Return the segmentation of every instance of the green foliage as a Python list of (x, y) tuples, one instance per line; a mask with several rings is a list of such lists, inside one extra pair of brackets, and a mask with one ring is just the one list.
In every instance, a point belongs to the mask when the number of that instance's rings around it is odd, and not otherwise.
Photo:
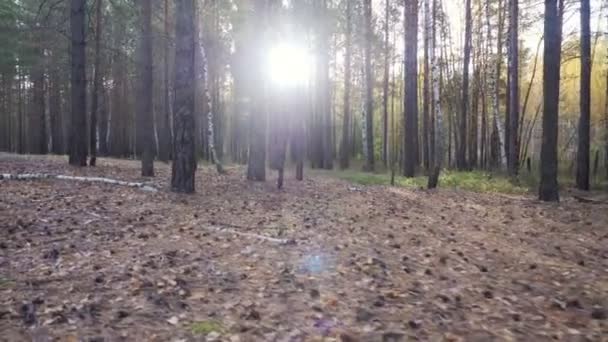
[[(457, 188), (474, 192), (493, 193), (506, 193), (515, 194), (527, 193), (535, 189), (531, 186), (528, 186), (527, 182), (520, 182), (520, 184), (513, 184), (508, 177), (482, 171), (462, 172), (446, 170), (441, 173), (439, 186), (443, 188)], [(386, 185), (390, 184), (390, 175), (377, 173), (376, 174), (353, 171), (336, 171), (332, 173), (336, 177), (356, 183), (366, 185)], [(422, 176), (411, 178), (407, 178), (400, 176), (395, 176), (395, 184), (404, 187), (426, 187), (428, 177)]]
[(192, 333), (196, 335), (206, 335), (212, 332), (223, 333), (224, 329), (220, 323), (216, 321), (210, 320), (206, 320), (204, 321), (198, 321), (193, 323), (190, 327)]

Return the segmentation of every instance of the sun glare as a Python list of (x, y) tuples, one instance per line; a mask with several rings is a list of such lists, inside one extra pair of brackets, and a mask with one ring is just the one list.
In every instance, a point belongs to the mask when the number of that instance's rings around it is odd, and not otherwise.
[(282, 86), (293, 86), (305, 83), (311, 75), (313, 63), (313, 59), (310, 53), (305, 48), (290, 44), (279, 44), (272, 48), (269, 53), (268, 60), (268, 70), (270, 78), (274, 84)]

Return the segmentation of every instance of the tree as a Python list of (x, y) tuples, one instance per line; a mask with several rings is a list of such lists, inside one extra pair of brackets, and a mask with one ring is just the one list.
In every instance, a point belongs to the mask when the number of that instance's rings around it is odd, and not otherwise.
[(431, 130), (429, 113), (432, 102), (431, 93), (429, 50), (432, 42), (431, 31), (430, 33), (431, 27), (426, 23), (430, 22), (430, 2), (425, 0), (424, 3), (424, 40), (423, 85), (423, 126), (422, 131), (423, 159), (424, 167), (428, 172), (430, 164), (430, 134)]
[(170, 159), (171, 139), (171, 130), (170, 121), (171, 115), (170, 110), (169, 67), (169, 46), (170, 42), (169, 29), (169, 0), (164, 0), (164, 32), (165, 36), (163, 40), (163, 107), (160, 118), (158, 121), (160, 127), (158, 136), (159, 142), (159, 146), (158, 155), (160, 160), (165, 162)]
[(90, 119), (91, 117), (90, 126), (90, 147), (89, 145), (90, 155), (89, 166), (96, 166), (97, 146), (97, 120), (99, 103), (98, 105), (98, 99), (101, 83), (101, 69), (100, 71), (101, 57), (100, 47), (101, 39), (101, 29), (102, 13), (101, 9), (103, 0), (96, 0), (95, 19), (95, 44), (94, 67), (91, 112)]
[(365, 171), (374, 171), (374, 159), (373, 114), (373, 86), (372, 64), (371, 60), (372, 56), (372, 42), (373, 38), (372, 17), (372, 0), (364, 0), (364, 22), (365, 20), (364, 55), (365, 93), (365, 103), (364, 110), (365, 114), (364, 127), (365, 132), (363, 141), (366, 160)]
[(70, 139), (69, 164), (77, 166), (86, 166), (87, 160), (86, 127), (86, 86), (85, 51), (86, 40), (85, 39), (85, 18), (86, 0), (71, 0), (70, 17), (71, 39), (71, 108), (72, 114)]
[[(433, 42), (430, 49), (431, 71), (432, 92), (433, 104), (432, 108), (434, 113), (435, 121), (434, 129), (435, 131), (434, 137), (435, 141), (434, 143), (435, 151), (433, 151), (433, 157), (430, 170), (428, 182), (428, 188), (431, 189), (437, 188), (444, 154), (443, 147), (443, 115), (441, 107), (439, 80), (439, 62), (436, 53), (436, 47), (435, 45), (437, 40), (435, 27), (437, 7), (438, 7), (437, 0), (432, 0), (432, 5), (431, 13), (427, 18), (425, 23), (427, 27), (431, 27), (432, 37)], [(426, 9), (431, 6), (425, 5)]]
[(175, 36), (176, 42), (174, 96), (174, 105), (175, 111), (174, 120), (173, 159), (171, 185), (174, 192), (193, 193), (195, 189), (195, 173), (196, 169), (195, 148), (194, 98), (195, 92), (195, 83), (194, 56), (195, 48), (194, 5), (193, 0), (176, 0), (175, 13)]
[(509, 44), (508, 53), (509, 63), (508, 72), (509, 76), (508, 117), (509, 123), (508, 127), (507, 152), (508, 171), (509, 175), (516, 177), (519, 170), (519, 144), (518, 140), (519, 124), (519, 53), (518, 26), (519, 20), (518, 16), (519, 12), (518, 0), (509, 0)]
[(409, 177), (415, 176), (416, 163), (417, 157), (417, 145), (418, 129), (417, 125), (418, 107), (418, 98), (417, 93), (418, 83), (417, 60), (417, 55), (418, 9), (418, 0), (407, 0), (405, 4), (404, 12), (405, 22), (404, 26), (405, 38), (405, 46), (404, 55), (405, 63), (404, 84), (405, 88), (404, 105), (404, 122), (405, 126), (403, 172), (404, 176)]
[(254, 41), (250, 41), (248, 49), (252, 64), (258, 66), (251, 71), (251, 83), (248, 88), (250, 92), (251, 105), (250, 126), (251, 131), (247, 175), (247, 180), (258, 181), (265, 181), (266, 175), (266, 139), (267, 115), (265, 107), (265, 100), (264, 77), (262, 67), (264, 60), (263, 51), (265, 51), (263, 37), (265, 29), (267, 5), (266, 0), (254, 0), (254, 10), (249, 19), (252, 23), (251, 27), (255, 28)]
[(539, 199), (543, 201), (559, 201), (559, 191), (557, 178), (558, 168), (558, 152), (557, 148), (558, 136), (558, 119), (559, 105), (560, 73), (561, 47), (561, 25), (558, 13), (558, 2), (563, 0), (545, 0), (545, 8), (544, 31), (545, 43), (544, 47), (543, 82), (544, 111), (543, 116), (543, 129), (541, 150), (541, 154)]
[(141, 94), (140, 103), (139, 123), (137, 132), (140, 136), (140, 141), (142, 144), (142, 167), (141, 172), (143, 177), (152, 177), (154, 174), (154, 168), (153, 164), (154, 158), (154, 131), (153, 120), (154, 120), (152, 103), (153, 95), (153, 68), (152, 45), (151, 16), (151, 0), (141, 0), (142, 27), (141, 36), (141, 59), (140, 90)]
[(466, 158), (467, 152), (467, 129), (469, 93), (469, 73), (471, 49), (472, 29), (471, 0), (465, 0), (465, 30), (464, 47), (463, 70), (462, 95), (461, 112), (459, 123), (459, 142), (456, 157), (456, 162), (458, 170), (465, 170), (467, 167), (467, 162)]
[(350, 133), (351, 127), (351, 70), (352, 64), (351, 60), (352, 56), (352, 1), (346, 0), (346, 19), (345, 42), (344, 73), (344, 86), (343, 109), (344, 113), (342, 131), (342, 141), (340, 149), (340, 169), (347, 169), (350, 163), (351, 145)]
[(590, 185), (589, 177), (590, 171), (590, 101), (591, 79), (591, 45), (590, 40), (591, 36), (590, 29), (590, 0), (581, 0), (580, 16), (581, 24), (580, 42), (581, 58), (580, 97), (580, 114), (578, 132), (578, 141), (577, 160), (576, 183), (578, 189), (589, 191)]
[(384, 36), (384, 64), (383, 87), (383, 115), (382, 119), (383, 123), (382, 127), (383, 131), (382, 139), (382, 160), (386, 168), (388, 161), (388, 138), (389, 140), (388, 131), (388, 127), (389, 123), (388, 118), (388, 109), (389, 87), (390, 58), (389, 33), (389, 28), (390, 0), (385, 0)]

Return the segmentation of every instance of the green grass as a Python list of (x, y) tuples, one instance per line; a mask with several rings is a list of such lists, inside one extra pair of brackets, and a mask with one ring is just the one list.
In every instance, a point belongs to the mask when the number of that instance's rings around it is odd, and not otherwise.
[(210, 320), (204, 321), (198, 321), (191, 324), (190, 328), (193, 334), (200, 335), (206, 335), (212, 332), (223, 333), (224, 329), (220, 323), (216, 321)]
[[(519, 194), (530, 192), (533, 187), (529, 183), (527, 179), (520, 179), (519, 184), (515, 184), (507, 177), (503, 175), (480, 171), (461, 172), (448, 170), (444, 170), (440, 176), (439, 186), (442, 188), (457, 188), (475, 192)], [(345, 171), (332, 171), (330, 174), (336, 177), (355, 183), (365, 185), (386, 185), (390, 184), (390, 175), (383, 173), (367, 173), (350, 170)], [(406, 187), (426, 187), (427, 183), (427, 177), (421, 176), (411, 178), (407, 178), (400, 176), (395, 176), (395, 185)]]

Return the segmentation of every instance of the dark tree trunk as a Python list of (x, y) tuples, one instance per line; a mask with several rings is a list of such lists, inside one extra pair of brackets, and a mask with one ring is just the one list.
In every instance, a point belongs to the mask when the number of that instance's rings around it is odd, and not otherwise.
[(545, 201), (559, 201), (559, 193), (557, 177), (558, 171), (558, 152), (557, 148), (558, 136), (558, 123), (559, 101), (561, 45), (561, 26), (558, 14), (558, 0), (545, 0), (545, 10), (544, 33), (545, 40), (544, 51), (543, 74), (544, 110), (543, 121), (543, 134), (542, 139), (540, 173), (541, 182), (539, 192), (539, 199)]
[(424, 14), (425, 18), (424, 33), (424, 63), (423, 93), (423, 130), (422, 134), (423, 156), (423, 161), (425, 170), (429, 171), (430, 159), (430, 141), (429, 137), (431, 128), (430, 125), (429, 113), (431, 104), (430, 83), (429, 51), (431, 39), (432, 39), (429, 25), (430, 19), (426, 17), (430, 15), (430, 5), (428, 1), (424, 1)]
[(170, 112), (169, 65), (169, 25), (168, 4), (169, 0), (164, 0), (164, 30), (165, 36), (163, 40), (164, 44), (163, 57), (163, 89), (162, 87), (163, 95), (163, 108), (158, 121), (159, 126), (158, 133), (159, 144), (158, 154), (160, 160), (166, 162), (170, 160), (171, 140)]
[(154, 147), (153, 106), (152, 102), (153, 96), (153, 67), (152, 44), (151, 17), (151, 0), (141, 0), (142, 12), (141, 53), (142, 60), (141, 65), (142, 68), (140, 89), (141, 93), (141, 103), (139, 117), (140, 122), (137, 132), (141, 135), (141, 139), (143, 151), (142, 160), (142, 176), (146, 177), (150, 177), (154, 176)]
[(175, 62), (174, 105), (175, 111), (174, 122), (173, 160), (171, 185), (173, 192), (190, 193), (195, 192), (195, 173), (196, 169), (195, 148), (194, 98), (195, 90), (195, 81), (194, 58), (195, 47), (194, 6), (193, 0), (176, 0), (175, 17), (175, 31), (176, 49)]
[(578, 131), (577, 168), (576, 177), (577, 188), (583, 190), (589, 190), (590, 186), (590, 182), (589, 177), (590, 169), (590, 94), (591, 72), (590, 15), (590, 0), (581, 0), (580, 18), (581, 22), (581, 34), (580, 39), (581, 61), (580, 98), (580, 115)]
[(510, 25), (509, 54), (508, 52), (509, 60), (509, 131), (507, 143), (508, 143), (508, 174), (514, 177), (517, 176), (519, 168), (519, 143), (518, 139), (519, 121), (519, 62), (518, 19), (518, 15), (519, 11), (518, 0), (510, 0), (509, 6), (510, 20)]
[(48, 146), (46, 130), (45, 100), (44, 85), (44, 54), (43, 49), (39, 46), (37, 55), (39, 59), (33, 71), (33, 108), (31, 120), (32, 126), (27, 130), (32, 134), (30, 138), (31, 145), (30, 152), (37, 154), (46, 154), (48, 151)]
[(389, 140), (388, 131), (388, 109), (389, 87), (390, 56), (389, 43), (389, 26), (390, 0), (385, 0), (385, 11), (384, 34), (384, 65), (383, 88), (383, 123), (382, 130), (383, 128), (382, 153), (382, 160), (386, 168), (388, 159), (388, 138)]
[(371, 0), (364, 0), (365, 40), (364, 38), (365, 80), (365, 128), (366, 138), (365, 142), (366, 154), (366, 160), (365, 171), (374, 171), (374, 159), (373, 114), (373, 86), (372, 64), (371, 60), (372, 56), (372, 48), (373, 30), (371, 20), (372, 22), (372, 7)]
[(65, 154), (62, 113), (61, 104), (61, 93), (59, 75), (56, 64), (51, 66), (49, 88), (50, 86), (49, 110), (52, 146), (52, 153), (57, 154)]
[(456, 156), (456, 162), (458, 170), (464, 170), (468, 168), (466, 159), (467, 151), (467, 130), (469, 98), (469, 73), (471, 49), (472, 25), (471, 0), (465, 0), (465, 29), (463, 69), (462, 99), (458, 133), (459, 139), (458, 150)]
[(250, 120), (250, 127), (251, 131), (247, 175), (247, 180), (258, 181), (265, 181), (266, 177), (266, 137), (267, 117), (265, 107), (264, 78), (262, 66), (264, 62), (263, 47), (265, 43), (262, 38), (266, 29), (266, 0), (255, 0), (254, 5), (254, 11), (250, 19), (257, 30), (254, 41), (249, 42), (252, 62), (252, 65), (259, 66), (252, 71), (251, 85), (247, 88), (251, 91), (250, 98), (252, 101)]
[(346, 8), (346, 23), (345, 42), (344, 77), (344, 113), (342, 131), (342, 141), (340, 151), (340, 169), (347, 169), (350, 163), (351, 143), (350, 135), (351, 125), (351, 66), (352, 44), (352, 1), (347, 1)]
[(96, 0), (95, 29), (95, 44), (94, 67), (94, 75), (92, 95), (90, 130), (90, 147), (89, 145), (90, 155), (89, 166), (96, 166), (97, 146), (97, 121), (99, 104), (98, 103), (99, 89), (101, 85), (101, 69), (100, 71), (101, 57), (100, 45), (101, 39), (101, 20), (102, 22), (101, 14), (102, 0)]
[(71, 113), (72, 117), (71, 122), (70, 147), (69, 164), (77, 166), (86, 166), (87, 160), (86, 125), (86, 87), (85, 50), (85, 18), (86, 0), (71, 0), (70, 25), (71, 29)]
[(418, 5), (418, 0), (408, 0), (405, 4), (405, 48), (404, 55), (405, 61), (404, 84), (405, 88), (404, 105), (404, 123), (405, 127), (404, 148), (403, 175), (407, 177), (414, 177), (416, 169), (417, 143), (418, 129), (417, 125), (418, 107), (418, 98), (417, 94), (418, 88), (417, 84), (418, 80), (417, 59)]

